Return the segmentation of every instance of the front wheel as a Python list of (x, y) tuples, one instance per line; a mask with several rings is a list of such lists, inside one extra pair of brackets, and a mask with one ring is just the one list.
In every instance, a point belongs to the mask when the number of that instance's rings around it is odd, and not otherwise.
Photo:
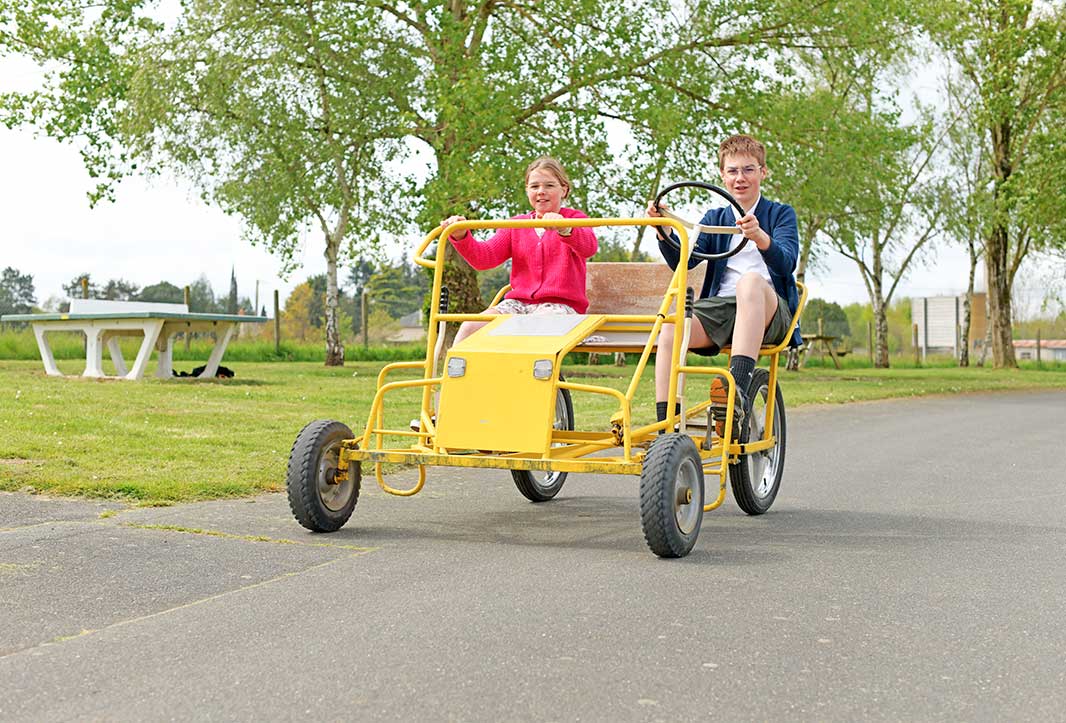
[[(771, 432), (775, 441), (775, 446), (741, 456), (737, 463), (729, 466), (729, 475), (733, 492), (739, 507), (750, 515), (759, 515), (768, 511), (776, 498), (782, 478), (785, 458), (786, 428), (785, 408), (781, 390), (778, 384), (775, 389), (772, 427)], [(755, 368), (748, 392), (751, 408), (747, 410), (737, 440), (742, 444), (759, 441), (765, 437), (766, 427), (767, 405), (769, 397), (769, 371), (764, 368)]]
[(342, 443), (355, 437), (349, 427), (338, 421), (319, 420), (310, 423), (303, 428), (294, 442), (289, 460), (286, 481), (289, 504), (296, 520), (304, 527), (315, 532), (333, 532), (343, 526), (350, 517), (358, 500), (361, 483), (361, 465), (357, 462), (350, 463), (346, 474), (340, 474), (339, 460)]
[[(533, 502), (543, 502), (552, 499), (559, 493), (567, 476), (566, 472), (551, 471), (547, 472), (536, 472), (528, 470), (512, 470), (512, 475), (516, 486), (523, 496)], [(572, 401), (569, 390), (560, 388), (557, 392), (553, 425), (554, 430), (572, 431), (574, 427), (574, 417)]]
[(643, 532), (649, 548), (660, 557), (678, 558), (687, 555), (695, 544), (702, 523), (704, 499), (704, 479), (702, 462), (695, 444), (687, 434), (672, 433), (659, 436), (651, 445), (642, 465), (640, 488), (640, 507)]

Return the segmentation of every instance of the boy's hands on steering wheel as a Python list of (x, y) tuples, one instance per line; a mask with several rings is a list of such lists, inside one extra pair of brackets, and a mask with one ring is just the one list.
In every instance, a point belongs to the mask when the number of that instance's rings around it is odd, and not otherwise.
[(752, 241), (759, 249), (764, 250), (768, 248), (771, 242), (771, 237), (762, 230), (756, 217), (751, 212), (736, 221), (741, 234)]
[[(659, 208), (669, 210), (669, 207), (665, 204), (661, 204), (657, 207), (654, 201), (649, 201), (646, 210), (646, 215), (649, 217), (662, 217), (663, 215)], [(660, 238), (666, 238), (662, 232), (665, 228), (656, 226), (656, 231)]]

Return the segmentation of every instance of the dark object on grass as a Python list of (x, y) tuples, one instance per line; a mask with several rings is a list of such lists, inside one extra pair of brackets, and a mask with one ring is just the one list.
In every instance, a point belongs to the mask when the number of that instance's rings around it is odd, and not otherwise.
[[(190, 372), (173, 370), (173, 375), (177, 377), (198, 377), (205, 369), (205, 365), (197, 366)], [(229, 368), (220, 365), (218, 368), (215, 376), (218, 378), (231, 378), (235, 376), (235, 373)]]

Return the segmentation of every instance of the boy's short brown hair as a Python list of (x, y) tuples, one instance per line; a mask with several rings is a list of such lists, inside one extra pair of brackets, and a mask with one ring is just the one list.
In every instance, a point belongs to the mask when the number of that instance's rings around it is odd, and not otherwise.
[(750, 136), (742, 134), (738, 134), (725, 139), (719, 146), (719, 169), (723, 168), (725, 157), (731, 155), (748, 155), (754, 157), (760, 166), (766, 166), (766, 152), (763, 144)]
[(543, 169), (553, 174), (559, 182), (566, 189), (563, 198), (568, 197), (572, 188), (570, 180), (565, 170), (559, 161), (553, 157), (545, 156), (541, 156), (530, 163), (525, 172), (524, 182), (528, 184), (529, 178), (532, 172), (539, 169)]

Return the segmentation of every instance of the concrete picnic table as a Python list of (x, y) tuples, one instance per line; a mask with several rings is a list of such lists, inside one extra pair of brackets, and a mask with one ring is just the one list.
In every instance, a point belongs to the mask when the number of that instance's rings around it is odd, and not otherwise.
[[(11, 314), (0, 317), (3, 322), (27, 322), (32, 325), (46, 373), (55, 376), (63, 376), (56, 365), (47, 334), (56, 331), (79, 331), (86, 335), (86, 365), (82, 377), (106, 377), (102, 367), (102, 350), (107, 346), (119, 378), (134, 380), (143, 378), (153, 349), (157, 351), (158, 360), (156, 377), (169, 378), (173, 376), (172, 357), (173, 339), (179, 333), (214, 332), (216, 341), (205, 368), (198, 376), (202, 378), (214, 377), (229, 341), (237, 330), (240, 323), (264, 323), (268, 317), (225, 314), (190, 313), (186, 304), (135, 302), (79, 299), (71, 301), (70, 313)], [(127, 368), (118, 341), (119, 336), (142, 336), (143, 340), (132, 368)]]

